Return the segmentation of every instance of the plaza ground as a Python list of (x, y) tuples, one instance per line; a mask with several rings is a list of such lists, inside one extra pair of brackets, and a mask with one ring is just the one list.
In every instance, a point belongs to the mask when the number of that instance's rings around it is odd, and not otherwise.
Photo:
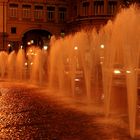
[[(126, 127), (122, 127), (120, 122), (117, 118), (108, 120), (110, 123), (106, 123), (104, 115), (99, 111), (96, 113), (92, 109), (92, 108), (88, 110), (86, 107), (86, 103), (75, 100), (71, 101), (64, 97), (58, 96), (56, 91), (53, 91), (54, 93), (46, 89), (35, 86), (29, 86), (26, 84), (15, 83), (3, 81), (0, 81), (0, 139), (5, 140), (131, 140), (127, 126)], [(140, 138), (136, 136), (135, 140), (139, 140)], [(111, 120), (116, 121), (111, 124)], [(125, 122), (125, 116), (124, 119), (122, 123)], [(119, 121), (120, 125), (117, 125)]]

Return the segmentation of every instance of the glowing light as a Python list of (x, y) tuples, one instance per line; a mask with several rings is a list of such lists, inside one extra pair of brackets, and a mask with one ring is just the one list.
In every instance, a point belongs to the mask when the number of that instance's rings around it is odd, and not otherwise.
[(68, 71), (64, 71), (66, 72), (64, 73), (68, 75), (70, 73)]
[(132, 72), (128, 70), (127, 69), (126, 73), (129, 74)]
[(21, 44), (20, 48), (22, 49), (23, 47)]
[(43, 49), (46, 50), (48, 49), (48, 46), (44, 46)]
[(31, 62), (30, 65), (33, 65), (33, 62)]
[(77, 82), (81, 80), (77, 78), (74, 80), (77, 81)]
[(100, 59), (104, 59), (103, 55), (102, 57), (101, 55)]
[(29, 63), (25, 62), (25, 66), (29, 65), (27, 64)]
[(101, 49), (104, 49), (105, 46), (102, 44), (100, 46)]
[(11, 44), (8, 44), (8, 47), (11, 47)]
[(64, 37), (65, 35), (65, 33), (63, 32), (61, 32), (61, 36)]
[(33, 44), (34, 42), (34, 40), (31, 40), (30, 43)]
[(31, 42), (26, 43), (29, 45), (31, 45)]
[(66, 60), (68, 64), (70, 60), (69, 59), (68, 57)]
[(76, 46), (75, 45), (74, 50), (78, 50), (78, 47)]
[(102, 66), (103, 62), (104, 57), (102, 55), (100, 58), (100, 63)]
[(120, 70), (116, 69), (114, 70), (114, 74), (120, 74), (122, 72)]
[(104, 97), (104, 94), (102, 94), (101, 98), (103, 101)]

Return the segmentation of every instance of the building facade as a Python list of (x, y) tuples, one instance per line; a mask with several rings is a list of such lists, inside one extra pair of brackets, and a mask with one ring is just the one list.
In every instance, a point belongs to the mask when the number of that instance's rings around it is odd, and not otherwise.
[(0, 9), (2, 14), (1, 16), (2, 18), (0, 24), (0, 50), (7, 50), (9, 46), (16, 50), (21, 45), (25, 46), (32, 40), (35, 45), (41, 46), (49, 41), (51, 35), (59, 36), (63, 36), (68, 33), (74, 32), (83, 28), (89, 28), (94, 26), (98, 28), (101, 25), (106, 23), (108, 19), (113, 18), (122, 4), (130, 3), (132, 1), (112, 0), (0, 0)]
[(122, 7), (129, 7), (132, 3), (136, 3), (139, 4), (140, 2), (140, 0), (73, 0), (68, 4), (70, 4), (69, 9), (72, 12), (69, 12), (69, 20), (67, 23), (67, 24), (70, 28), (72, 30), (75, 32), (76, 31), (85, 28), (91, 28), (96, 27), (97, 29), (101, 27), (102, 25), (106, 24), (109, 19), (113, 19), (118, 12)]

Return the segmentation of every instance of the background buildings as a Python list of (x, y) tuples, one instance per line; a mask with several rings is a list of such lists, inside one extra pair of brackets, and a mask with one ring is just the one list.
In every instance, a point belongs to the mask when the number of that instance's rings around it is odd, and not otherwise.
[(51, 35), (60, 36), (64, 36), (64, 35), (81, 29), (82, 28), (90, 28), (95, 26), (98, 28), (103, 24), (107, 23), (107, 20), (113, 18), (119, 9), (123, 6), (127, 6), (133, 2), (133, 0), (0, 0), (0, 14), (1, 12), (0, 19), (1, 17), (0, 24), (0, 50), (8, 50), (10, 46), (10, 48), (14, 49), (18, 49), (22, 44), (24, 48), (25, 47), (31, 44), (37, 45), (41, 47), (48, 44)]

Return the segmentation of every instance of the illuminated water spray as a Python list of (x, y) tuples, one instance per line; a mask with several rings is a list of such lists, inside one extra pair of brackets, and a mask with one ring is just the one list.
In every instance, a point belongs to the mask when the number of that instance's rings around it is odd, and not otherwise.
[[(37, 48), (35, 47), (31, 48), (26, 52), (21, 48), (18, 53), (12, 52), (9, 55), (5, 52), (0, 52), (0, 74), (2, 78), (6, 77), (11, 79), (22, 80), (26, 81), (27, 80), (32, 82), (30, 83), (37, 83), (45, 85), (47, 82), (50, 89), (57, 89), (58, 93), (62, 93), (71, 96), (75, 98), (79, 97), (84, 97), (84, 99), (91, 103), (91, 102), (100, 104), (104, 109), (105, 115), (108, 116), (113, 113), (113, 111), (123, 108), (126, 110), (129, 120), (130, 135), (133, 137), (135, 136), (136, 124), (137, 98), (139, 70), (140, 63), (139, 58), (140, 60), (140, 25), (139, 27), (140, 19), (140, 13), (139, 9), (133, 6), (128, 9), (123, 9), (118, 15), (114, 21), (108, 21), (108, 23), (97, 32), (95, 28), (89, 31), (85, 31), (83, 30), (71, 35), (64, 37), (66, 38), (57, 39), (54, 37), (51, 38), (50, 45), (50, 53), (47, 52), (49, 46), (46, 46), (42, 49)], [(120, 91), (119, 88), (122, 88), (124, 92)], [(122, 103), (127, 101), (126, 106)], [(116, 108), (112, 108), (116, 103)], [(119, 99), (120, 101), (116, 101)]]

